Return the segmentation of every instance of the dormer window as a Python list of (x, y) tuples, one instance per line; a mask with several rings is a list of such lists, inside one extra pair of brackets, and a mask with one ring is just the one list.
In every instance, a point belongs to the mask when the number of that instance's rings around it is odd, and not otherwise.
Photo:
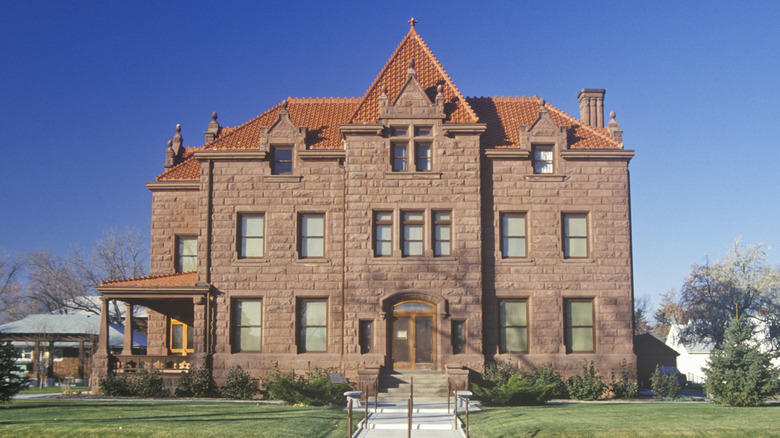
[(432, 170), (432, 149), (433, 139), (431, 126), (411, 126), (391, 127), (391, 150), (392, 172), (398, 172), (411, 171), (422, 172)]
[(280, 146), (276, 147), (272, 147), (272, 174), (276, 175), (291, 174), (293, 166), (293, 150), (291, 146)]
[(535, 174), (552, 174), (554, 169), (553, 164), (553, 146), (535, 146), (533, 152), (533, 165)]

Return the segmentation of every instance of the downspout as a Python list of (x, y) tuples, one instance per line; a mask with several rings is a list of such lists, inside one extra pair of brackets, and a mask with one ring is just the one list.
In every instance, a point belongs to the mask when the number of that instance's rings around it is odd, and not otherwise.
[(341, 163), (342, 167), (343, 180), (342, 181), (342, 232), (342, 256), (341, 260), (342, 264), (342, 277), (341, 296), (342, 312), (341, 335), (341, 342), (342, 346), (341, 350), (342, 364), (343, 369), (343, 359), (346, 352), (345, 347), (346, 300), (345, 302), (346, 290), (346, 234), (346, 216), (347, 212), (346, 199), (347, 184), (346, 153), (346, 142), (344, 142), (345, 154), (345, 161)]

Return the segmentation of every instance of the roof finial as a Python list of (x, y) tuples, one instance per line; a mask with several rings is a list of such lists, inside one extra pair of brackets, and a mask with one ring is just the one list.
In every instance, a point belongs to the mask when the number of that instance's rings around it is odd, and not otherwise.
[(409, 61), (409, 68), (407, 72), (407, 81), (414, 77), (415, 79), (416, 77), (415, 63), (414, 58), (410, 58)]
[(609, 133), (612, 138), (617, 141), (622, 143), (622, 137), (623, 131), (620, 130), (620, 126), (616, 119), (615, 111), (611, 111), (609, 115), (610, 115), (610, 120), (607, 127)]
[(217, 113), (215, 112), (213, 112), (211, 116), (212, 120), (216, 122), (217, 120)]
[(409, 20), (408, 19), (408, 24), (409, 22), (412, 29), (414, 29), (415, 28), (415, 24), (419, 22), (413, 17)]
[(284, 99), (282, 103), (282, 108), (286, 110), (287, 108), (288, 103), (287, 99)]

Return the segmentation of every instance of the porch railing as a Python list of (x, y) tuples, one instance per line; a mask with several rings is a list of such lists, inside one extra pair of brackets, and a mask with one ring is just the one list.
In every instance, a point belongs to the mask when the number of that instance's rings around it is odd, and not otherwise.
[(112, 355), (113, 360), (110, 361), (110, 366), (112, 371), (118, 373), (132, 373), (142, 369), (150, 370), (154, 369), (160, 372), (180, 372), (189, 370), (191, 366), (191, 358), (184, 356), (175, 356), (161, 355), (157, 356), (147, 355)]

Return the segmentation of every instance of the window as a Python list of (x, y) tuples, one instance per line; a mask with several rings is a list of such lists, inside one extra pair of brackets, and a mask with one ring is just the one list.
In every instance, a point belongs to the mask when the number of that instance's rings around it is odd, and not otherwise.
[(367, 320), (360, 320), (359, 323), (359, 336), (360, 350), (361, 354), (366, 354), (371, 352), (372, 350), (373, 337), (372, 336), (373, 321)]
[(464, 327), (465, 321), (459, 320), (453, 320), (452, 323), (451, 339), (453, 354), (459, 354), (463, 352), (465, 341)]
[(262, 343), (262, 304), (261, 300), (236, 300), (233, 309), (233, 352), (250, 351), (260, 351)]
[(407, 146), (405, 143), (401, 144), (397, 143), (392, 143), (393, 171), (407, 171)]
[(300, 258), (311, 258), (324, 257), (324, 215), (320, 214), (302, 214), (299, 219), (299, 223), (300, 229), (299, 233), (300, 239)]
[(448, 211), (434, 211), (433, 214), (433, 242), (434, 256), (447, 256), (451, 255), (451, 213)]
[(523, 300), (501, 300), (499, 303), (499, 316), (500, 332), (499, 349), (501, 353), (524, 352), (528, 352), (527, 335), (527, 303)]
[(239, 258), (244, 258), (263, 257), (264, 249), (264, 215), (240, 215), (240, 222), (239, 249)]
[(376, 212), (374, 217), (375, 223), (374, 240), (374, 255), (377, 257), (392, 255), (392, 212)]
[(402, 234), (403, 238), (402, 247), (402, 256), (419, 256), (423, 255), (423, 233), (424, 221), (422, 212), (402, 212), (403, 223), (402, 226)]
[(565, 303), (565, 336), (566, 348), (568, 353), (585, 352), (594, 352), (593, 313), (593, 305), (592, 300), (567, 300)]
[(177, 264), (176, 268), (177, 272), (188, 272), (197, 270), (197, 237), (183, 237), (179, 236), (177, 239)]
[(194, 338), (193, 340), (194, 331), (193, 327), (175, 319), (171, 318), (169, 322), (169, 348), (172, 353), (176, 353), (186, 355), (186, 353), (190, 353), (194, 352)]
[[(413, 126), (395, 127), (391, 128), (391, 167), (394, 172), (400, 172), (412, 169), (418, 172), (430, 171), (432, 167), (432, 127), (428, 126)], [(414, 159), (413, 163), (408, 162), (410, 157)]]
[(293, 152), (292, 147), (288, 146), (282, 147), (272, 147), (272, 174), (278, 175), (281, 174), (288, 174), (292, 173), (293, 163)]
[(585, 258), (588, 256), (587, 233), (587, 219), (586, 215), (574, 215), (568, 214), (563, 216), (563, 250), (565, 258)]
[(534, 154), (533, 159), (534, 173), (537, 174), (553, 174), (553, 148), (548, 146), (549, 147), (534, 147)]
[(305, 299), (298, 302), (298, 348), (299, 352), (323, 352), (327, 350), (327, 300), (321, 300)]
[(526, 234), (525, 215), (521, 213), (506, 213), (501, 215), (501, 249), (503, 258), (515, 258), (526, 257)]

